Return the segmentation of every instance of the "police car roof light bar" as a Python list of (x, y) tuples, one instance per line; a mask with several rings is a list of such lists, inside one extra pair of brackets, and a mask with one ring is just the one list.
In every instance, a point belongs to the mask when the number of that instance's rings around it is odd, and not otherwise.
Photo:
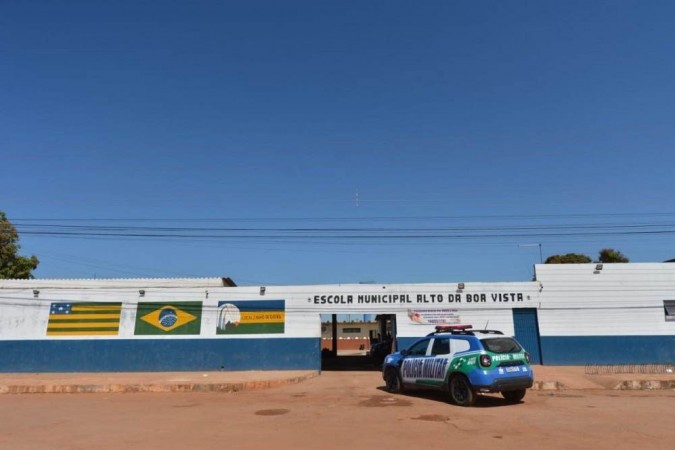
[(459, 325), (439, 325), (435, 327), (436, 331), (440, 332), (465, 331), (471, 329), (473, 325), (467, 325), (461, 324)]

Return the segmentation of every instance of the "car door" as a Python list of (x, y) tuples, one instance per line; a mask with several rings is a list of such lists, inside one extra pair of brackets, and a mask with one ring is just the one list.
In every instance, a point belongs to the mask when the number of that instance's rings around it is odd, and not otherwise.
[(438, 336), (437, 337), (426, 339), (415, 344), (408, 350), (408, 354), (402, 364), (401, 373), (402, 379), (405, 384), (423, 385), (433, 387), (439, 387), (443, 384), (449, 361), (451, 350), (450, 340), (448, 337)]
[(401, 377), (404, 384), (417, 384), (418, 379), (420, 379), (423, 372), (424, 362), (426, 360), (430, 357), (427, 352), (431, 344), (432, 339), (424, 339), (417, 342), (408, 348), (404, 359), (401, 366)]

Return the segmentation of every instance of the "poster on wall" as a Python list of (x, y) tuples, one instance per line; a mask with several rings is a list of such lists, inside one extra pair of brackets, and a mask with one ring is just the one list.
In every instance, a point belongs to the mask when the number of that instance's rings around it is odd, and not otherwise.
[(55, 302), (51, 304), (46, 336), (86, 336), (109, 335), (118, 335), (122, 302), (109, 303), (59, 302)]
[(459, 311), (456, 309), (408, 309), (408, 317), (413, 324), (428, 325), (438, 325), (459, 324), (460, 322)]
[(168, 303), (146, 302), (139, 302), (137, 306), (137, 310), (134, 335), (199, 335), (201, 331), (202, 302), (193, 302), (174, 302)]
[(221, 335), (236, 334), (280, 334), (284, 333), (285, 327), (285, 300), (265, 300), (237, 301), (227, 300), (225, 301), (219, 301), (217, 313), (217, 326), (216, 333)]

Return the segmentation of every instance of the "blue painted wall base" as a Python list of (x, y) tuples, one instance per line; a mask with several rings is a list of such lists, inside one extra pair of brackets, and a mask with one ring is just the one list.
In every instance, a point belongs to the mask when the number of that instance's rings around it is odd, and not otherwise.
[(275, 338), (271, 339), (205, 339), (61, 340), (0, 341), (0, 372), (99, 372), (184, 371), (253, 370), (320, 370), (320, 338)]
[(675, 363), (675, 336), (541, 336), (541, 345), (543, 364), (548, 365), (576, 365), (599, 364), (670, 364)]
[[(267, 339), (174, 339), (58, 340), (0, 341), (0, 372), (92, 372), (159, 371), (273, 370), (321, 370), (320, 338), (271, 338)], [(675, 364), (675, 336), (541, 336), (541, 346), (543, 365), (632, 364)], [(398, 349), (406, 348), (419, 338), (398, 338)]]

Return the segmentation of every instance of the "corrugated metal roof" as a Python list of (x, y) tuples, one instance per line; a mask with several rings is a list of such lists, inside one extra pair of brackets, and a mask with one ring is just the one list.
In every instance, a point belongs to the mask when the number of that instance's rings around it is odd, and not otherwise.
[(206, 277), (202, 278), (128, 278), (94, 279), (22, 279), (0, 280), (0, 289), (32, 289), (65, 288), (148, 288), (157, 287), (168, 288), (217, 287), (230, 286), (220, 277)]

